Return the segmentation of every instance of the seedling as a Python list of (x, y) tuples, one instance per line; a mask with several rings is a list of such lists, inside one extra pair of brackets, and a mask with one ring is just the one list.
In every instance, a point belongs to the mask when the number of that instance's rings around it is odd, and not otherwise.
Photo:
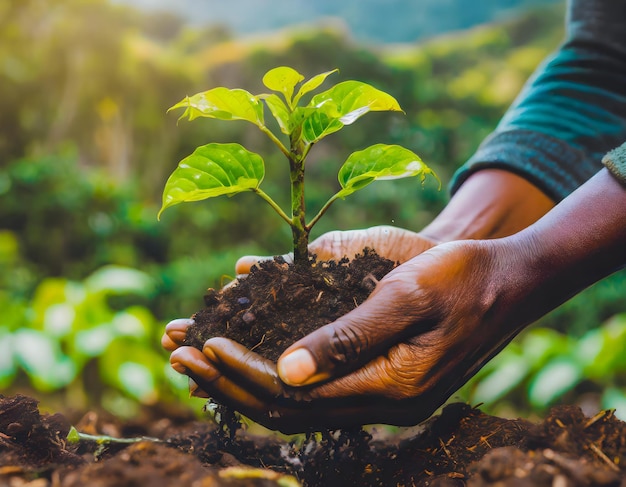
[[(438, 177), (415, 153), (398, 145), (377, 144), (351, 154), (339, 170), (338, 177), (341, 189), (328, 200), (311, 219), (307, 220), (305, 209), (305, 161), (313, 145), (325, 137), (351, 124), (370, 111), (402, 111), (398, 103), (392, 96), (365, 83), (357, 81), (345, 81), (313, 96), (308, 103), (303, 103), (303, 96), (316, 90), (335, 70), (319, 74), (304, 82), (304, 77), (291, 67), (277, 67), (267, 72), (263, 78), (264, 85), (275, 93), (254, 95), (245, 90), (219, 87), (185, 98), (169, 109), (186, 109), (180, 119), (187, 117), (190, 121), (202, 117), (224, 120), (243, 120), (253, 123), (275, 144), (288, 160), (291, 186), (291, 211), (284, 211), (260, 186), (265, 174), (264, 162), (261, 156), (235, 143), (211, 143), (198, 147), (192, 154), (181, 161), (166, 183), (159, 217), (166, 208), (187, 201), (197, 201), (221, 195), (232, 195), (245, 191), (252, 191), (266, 201), (292, 229), (294, 265), (310, 265), (308, 246), (311, 229), (337, 199), (343, 198), (377, 180), (421, 176), (422, 183), (428, 174)], [(274, 117), (283, 136), (279, 136), (266, 126), (264, 104)]]

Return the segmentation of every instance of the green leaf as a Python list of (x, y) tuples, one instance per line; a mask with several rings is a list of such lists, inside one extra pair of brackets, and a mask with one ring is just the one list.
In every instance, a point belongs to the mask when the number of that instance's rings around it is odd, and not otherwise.
[(197, 148), (191, 155), (182, 160), (168, 179), (164, 189), (162, 207), (159, 212), (158, 217), (167, 208), (182, 202), (197, 201), (222, 195), (233, 195), (240, 192), (254, 189), (258, 187), (263, 179), (265, 172), (263, 159), (257, 154), (249, 151), (240, 145), (233, 143), (225, 144), (211, 143)]
[(345, 81), (334, 86), (330, 89), (313, 97), (308, 106), (317, 109), (310, 116), (304, 119), (303, 124), (302, 137), (305, 142), (311, 144), (330, 134), (339, 130), (345, 125), (350, 125), (362, 116), (371, 111), (402, 111), (397, 101), (392, 96), (365, 83), (357, 81)]
[(294, 105), (299, 101), (302, 96), (310, 92), (320, 86), (325, 80), (328, 76), (338, 71), (338, 69), (333, 69), (335, 70), (325, 72), (317, 75), (312, 78), (303, 84), (300, 88), (293, 101)]
[(80, 434), (77, 429), (73, 426), (71, 426), (70, 430), (66, 438), (67, 442), (71, 444), (75, 444), (79, 442), (80, 440)]
[(342, 198), (366, 186), (375, 180), (396, 179), (417, 176), (421, 176), (422, 182), (429, 173), (435, 176), (433, 171), (424, 164), (419, 156), (406, 148), (396, 145), (376, 144), (363, 150), (352, 153), (341, 168), (338, 177), (342, 189), (336, 195)]
[(155, 291), (155, 284), (152, 277), (146, 273), (134, 268), (114, 265), (107, 265), (98, 269), (85, 279), (84, 283), (89, 292), (102, 292), (119, 295), (134, 294), (145, 296), (150, 296)]
[(576, 358), (572, 357), (556, 357), (545, 365), (537, 374), (532, 381), (529, 387), (529, 398), (532, 405), (536, 407), (545, 407), (570, 390), (582, 379), (582, 372), (581, 367)]
[(283, 93), (288, 105), (292, 107), (292, 97), (296, 85), (304, 79), (305, 77), (292, 68), (283, 66), (272, 69), (265, 74), (263, 80), (264, 85), (271, 90)]
[(225, 120), (245, 120), (253, 123), (258, 126), (264, 126), (263, 106), (258, 98), (247, 91), (242, 89), (230, 89), (223, 87), (219, 87), (193, 95), (184, 99), (170, 108), (168, 111), (180, 108), (186, 108), (180, 119), (187, 117), (190, 121), (200, 117), (204, 117)]
[(288, 108), (282, 100), (275, 94), (269, 95), (261, 95), (274, 117), (278, 123), (282, 133), (289, 135), (293, 129), (293, 124), (290, 112)]
[(0, 388), (4, 389), (9, 386), (15, 377), (17, 368), (16, 361), (13, 350), (14, 347), (13, 342), (13, 338), (8, 328), (0, 326)]
[(33, 386), (40, 391), (50, 391), (62, 388), (67, 385), (75, 378), (77, 371), (76, 365), (72, 359), (64, 353), (59, 342), (53, 338), (39, 331), (24, 328), (13, 334), (13, 353), (18, 364), (27, 374)]
[(528, 362), (524, 357), (517, 354), (510, 353), (505, 357), (506, 360), (501, 359), (502, 355), (498, 356), (500, 364), (489, 374), (480, 380), (473, 392), (472, 399), (475, 402), (492, 404), (520, 384), (526, 377), (530, 369)]
[(162, 354), (155, 351), (143, 340), (132, 340), (127, 337), (119, 337), (112, 341), (101, 356), (98, 364), (101, 377), (105, 384), (115, 387), (127, 395), (144, 403), (153, 403), (158, 397), (157, 385), (163, 378), (163, 373), (166, 360)]
[(607, 387), (602, 394), (601, 403), (601, 407), (604, 409), (615, 409), (615, 415), (623, 421), (626, 420), (626, 391), (623, 389), (619, 389), (615, 387)]

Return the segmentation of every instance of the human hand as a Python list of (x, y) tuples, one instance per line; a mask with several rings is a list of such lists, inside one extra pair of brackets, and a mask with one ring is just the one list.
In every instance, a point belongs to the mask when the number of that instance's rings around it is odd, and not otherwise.
[[(511, 286), (511, 272), (520, 273), (524, 268), (515, 269), (522, 251), (499, 241), (466, 241), (446, 244), (433, 248), (401, 265), (381, 280), (374, 292), (362, 305), (333, 323), (321, 328), (287, 349), (276, 365), (242, 346), (225, 338), (214, 338), (207, 341), (202, 351), (189, 347), (180, 347), (190, 320), (177, 320), (167, 325), (163, 345), (172, 352), (171, 362), (174, 369), (191, 377), (196, 385), (194, 395), (207, 395), (233, 407), (261, 424), (289, 433), (304, 430), (376, 423), (403, 425), (416, 424), (425, 419), (511, 339), (524, 323), (511, 314), (521, 297), (518, 286)], [(528, 279), (534, 278), (532, 273), (524, 272), (519, 275)]]
[[(374, 249), (381, 256), (393, 261), (402, 263), (437, 244), (436, 241), (421, 234), (397, 227), (382, 225), (359, 230), (339, 231), (333, 231), (325, 233), (309, 244), (309, 252), (316, 255), (318, 260), (338, 260), (344, 257), (351, 259), (356, 255), (360, 253), (367, 247)], [(244, 275), (249, 273), (251, 267), (260, 261), (273, 258), (266, 256), (244, 256), (237, 261), (235, 268), (237, 275)], [(292, 262), (292, 254), (285, 254), (284, 257), (287, 262)]]

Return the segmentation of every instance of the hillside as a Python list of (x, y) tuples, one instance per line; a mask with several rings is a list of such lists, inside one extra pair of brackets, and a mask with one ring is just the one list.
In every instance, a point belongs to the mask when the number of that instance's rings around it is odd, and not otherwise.
[(339, 2), (335, 0), (319, 0), (314, 2), (303, 0), (233, 0), (226, 2), (219, 0), (180, 0), (176, 3), (169, 0), (117, 0), (118, 2), (145, 8), (167, 10), (175, 12), (194, 24), (223, 24), (239, 35), (275, 30), (296, 23), (318, 22), (326, 18), (337, 18), (344, 22), (356, 40), (375, 43), (397, 43), (412, 42), (447, 32), (466, 29), (480, 24), (512, 18), (531, 7), (560, 3), (556, 0), (487, 0), (472, 3), (469, 9), (467, 0), (346, 0)]

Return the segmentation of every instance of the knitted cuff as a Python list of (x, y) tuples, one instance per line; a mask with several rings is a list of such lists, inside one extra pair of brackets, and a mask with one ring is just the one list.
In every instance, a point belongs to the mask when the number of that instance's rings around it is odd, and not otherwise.
[(609, 152), (603, 157), (602, 162), (607, 169), (624, 185), (626, 185), (626, 143), (618, 147)]

